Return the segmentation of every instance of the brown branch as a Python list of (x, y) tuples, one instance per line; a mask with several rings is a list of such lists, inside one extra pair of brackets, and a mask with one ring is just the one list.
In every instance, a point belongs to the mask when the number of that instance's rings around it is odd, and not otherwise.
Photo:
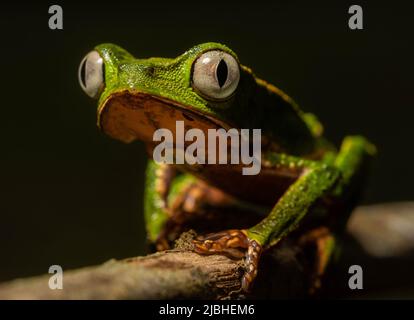
[[(143, 257), (137, 257), (118, 261), (112, 260), (104, 264), (75, 270), (63, 271), (63, 290), (51, 290), (48, 285), (51, 274), (25, 279), (18, 279), (0, 285), (0, 299), (177, 299), (181, 298), (198, 299), (213, 299), (229, 297), (239, 298), (240, 294), (236, 292), (240, 286), (240, 279), (243, 273), (242, 261), (236, 261), (221, 255), (202, 256), (191, 252), (191, 241), (193, 234), (185, 233), (178, 242), (177, 249), (153, 254)], [(348, 237), (345, 249), (345, 268), (354, 262), (356, 256), (370, 258), (363, 263), (372, 272), (378, 268), (378, 261), (368, 257), (389, 256), (394, 255), (396, 259), (414, 249), (414, 242), (411, 235), (414, 231), (414, 203), (390, 204), (360, 207), (354, 213), (348, 226), (348, 231), (354, 238)], [(306, 296), (309, 282), (309, 264), (300, 248), (286, 239), (272, 250), (263, 255), (257, 279), (252, 294), (253, 298), (297, 298)], [(342, 283), (347, 280), (342, 275), (337, 279), (326, 283)], [(358, 249), (362, 246), (365, 250)], [(369, 267), (374, 263), (375, 267)]]
[(187, 251), (168, 251), (147, 256), (118, 261), (110, 261), (102, 265), (83, 268), (78, 270), (64, 272), (63, 285), (63, 290), (51, 290), (48, 285), (50, 275), (12, 281), (0, 287), (0, 299), (164, 299), (187, 298), (215, 298), (221, 293), (238, 287), (238, 265), (231, 260), (221, 256), (204, 257)]
[[(202, 256), (189, 251), (189, 239), (184, 239), (176, 249), (153, 254), (143, 257), (137, 257), (118, 261), (112, 260), (101, 265), (88, 267), (76, 270), (63, 271), (63, 289), (51, 290), (48, 285), (51, 274), (47, 275), (25, 279), (19, 279), (0, 285), (0, 299), (180, 299), (184, 298), (197, 299), (240, 298), (240, 280), (243, 273), (243, 266), (241, 260), (233, 260), (221, 255)], [(270, 281), (258, 278), (260, 290), (255, 293), (256, 297), (272, 295), (281, 296), (303, 294), (303, 286), (300, 281), (292, 281), (303, 278), (303, 271), (295, 257), (294, 251), (287, 246), (281, 246), (271, 260), (265, 257), (262, 269), (267, 266), (273, 269), (272, 271), (280, 274), (273, 279), (279, 283), (273, 290), (269, 289)], [(277, 259), (277, 267), (273, 264)]]

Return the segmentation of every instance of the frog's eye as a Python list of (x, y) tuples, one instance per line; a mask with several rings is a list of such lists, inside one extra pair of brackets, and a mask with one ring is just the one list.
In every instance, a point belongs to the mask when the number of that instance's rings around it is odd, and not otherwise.
[(79, 82), (82, 88), (87, 95), (93, 98), (95, 98), (99, 95), (102, 90), (104, 86), (104, 65), (103, 60), (97, 51), (90, 51), (84, 58), (80, 64), (78, 72)]
[(202, 95), (209, 99), (216, 100), (226, 99), (232, 95), (236, 89), (239, 81), (240, 75), (238, 62), (236, 60), (233, 56), (225, 52), (218, 50), (214, 50), (203, 53), (196, 61), (193, 66), (192, 83), (194, 89)]

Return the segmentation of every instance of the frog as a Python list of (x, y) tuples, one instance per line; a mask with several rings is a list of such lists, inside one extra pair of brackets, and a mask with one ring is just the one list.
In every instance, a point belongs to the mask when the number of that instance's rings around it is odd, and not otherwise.
[[(274, 85), (256, 76), (252, 69), (242, 64), (236, 54), (227, 46), (213, 41), (197, 45), (175, 58), (152, 57), (148, 58), (137, 58), (118, 45), (107, 43), (97, 45), (82, 60), (78, 73), (80, 85), (86, 94), (97, 101), (97, 126), (107, 135), (124, 143), (143, 141), (149, 157), (146, 173), (144, 201), (144, 215), (148, 240), (158, 251), (169, 249), (182, 232), (198, 224), (197, 235), (193, 240), (193, 250), (200, 255), (221, 254), (245, 261), (240, 290), (246, 293), (250, 292), (257, 276), (262, 253), (290, 238), (304, 246), (311, 244), (314, 248), (312, 288), (320, 287), (321, 279), (334, 256), (349, 217), (360, 198), (370, 162), (377, 152), (374, 144), (361, 135), (347, 135), (338, 147), (325, 136), (323, 126), (315, 115), (305, 111), (286, 93)], [(163, 128), (175, 133), (175, 124), (182, 120), (186, 130), (197, 129), (204, 133), (212, 129), (261, 129), (261, 161), (259, 174), (242, 175), (243, 164), (174, 164), (157, 162), (151, 156), (157, 143), (153, 138), (155, 131)]]

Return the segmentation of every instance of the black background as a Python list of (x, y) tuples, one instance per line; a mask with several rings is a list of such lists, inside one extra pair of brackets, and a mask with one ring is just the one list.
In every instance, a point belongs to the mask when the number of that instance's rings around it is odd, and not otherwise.
[[(298, 1), (249, 2), (251, 3), (202, 1), (181, 5), (156, 1), (73, 3), (58, 1), (51, 3), (1, 4), (0, 17), (1, 158), (0, 191), (0, 280), (43, 273), (53, 264), (59, 264), (65, 269), (100, 263), (111, 258), (122, 258), (144, 253), (145, 238), (142, 205), (143, 181), (146, 159), (143, 144), (124, 145), (103, 135), (96, 127), (96, 104), (83, 93), (77, 82), (77, 69), (82, 57), (97, 44), (104, 42), (117, 43), (138, 57), (162, 56), (174, 57), (196, 44), (209, 41), (222, 42), (234, 50), (243, 64), (252, 67), (256, 74), (281, 88), (296, 99), (303, 109), (314, 112), (324, 124), (326, 133), (337, 144), (345, 134), (359, 133), (368, 137), (378, 146), (379, 154), (373, 168), (364, 203), (413, 200), (414, 162), (412, 121), (414, 115), (413, 78), (413, 6), (400, 1), (381, 4), (377, 2)], [(351, 31), (348, 27), (348, 9), (351, 4), (360, 4), (364, 10), (364, 30)], [(48, 25), (48, 6), (59, 3), (63, 8), (64, 30), (49, 30)]]

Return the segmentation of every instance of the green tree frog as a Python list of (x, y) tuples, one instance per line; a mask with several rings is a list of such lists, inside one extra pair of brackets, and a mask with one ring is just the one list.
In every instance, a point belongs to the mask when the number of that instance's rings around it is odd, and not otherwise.
[(337, 239), (358, 199), (367, 162), (375, 153), (375, 146), (362, 136), (347, 136), (338, 149), (323, 136), (323, 127), (313, 114), (303, 112), (291, 98), (275, 86), (257, 77), (251, 69), (241, 64), (236, 54), (226, 46), (218, 43), (203, 43), (192, 48), (176, 58), (136, 58), (116, 44), (103, 44), (96, 46), (83, 60), (79, 68), (79, 82), (86, 94), (98, 100), (97, 125), (108, 135), (123, 142), (144, 141), (150, 155), (156, 144), (153, 140), (154, 131), (163, 127), (175, 132), (176, 121), (183, 121), (186, 129), (196, 128), (206, 133), (208, 129), (232, 128), (261, 129), (261, 169), (259, 175), (241, 175), (242, 166), (235, 164), (183, 164), (177, 165), (161, 164), (149, 159), (147, 171), (145, 198), (145, 216), (148, 239), (160, 250), (167, 249), (183, 230), (194, 228), (200, 235), (194, 239), (194, 250), (201, 254), (224, 254), (245, 259), (245, 272), (242, 279), (242, 290), (249, 291), (257, 274), (260, 257), (263, 251), (279, 243), (288, 236), (300, 243), (312, 243), (315, 247), (315, 286), (317, 286), (333, 253)]

